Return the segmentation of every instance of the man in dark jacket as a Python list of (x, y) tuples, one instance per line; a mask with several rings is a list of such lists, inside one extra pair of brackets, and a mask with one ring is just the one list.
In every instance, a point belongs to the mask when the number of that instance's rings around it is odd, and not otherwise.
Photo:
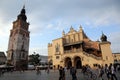
[(77, 73), (76, 68), (72, 67), (70, 69), (70, 73), (72, 76), (72, 80), (77, 80), (76, 71)]
[(62, 65), (59, 70), (59, 80), (63, 80), (63, 70)]

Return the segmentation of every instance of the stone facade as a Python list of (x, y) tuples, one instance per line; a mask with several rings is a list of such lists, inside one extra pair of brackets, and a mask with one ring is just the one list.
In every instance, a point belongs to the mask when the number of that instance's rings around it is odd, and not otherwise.
[(17, 20), (13, 22), (13, 27), (11, 31), (10, 32), (9, 41), (7, 55), (7, 59), (8, 63), (14, 65), (16, 69), (23, 67), (23, 68), (27, 68), (28, 57), (29, 49), (29, 34), (30, 32), (28, 31), (29, 27), (29, 23), (25, 20), (27, 20), (26, 14), (25, 16), (26, 11), (25, 13), (25, 7), (22, 8), (24, 9), (22, 9), (20, 14), (17, 16)]
[(90, 40), (84, 32), (81, 26), (80, 27), (79, 31), (74, 30), (71, 26), (69, 33), (68, 31), (68, 33), (62, 32), (62, 37), (54, 40), (53, 39), (51, 44), (50, 42), (48, 45), (48, 61), (52, 61), (53, 65), (57, 68), (60, 66), (71, 68), (69, 67), (74, 66), (77, 68), (81, 68), (84, 65), (90, 65), (92, 67), (98, 64), (102, 65), (107, 64), (113, 63), (113, 59), (112, 52), (110, 48), (111, 43), (108, 41), (107, 40), (107, 36), (103, 34), (102, 33), (101, 40), (102, 41), (94, 41)]
[(119, 63), (120, 65), (120, 53), (113, 53), (114, 61), (114, 63)]

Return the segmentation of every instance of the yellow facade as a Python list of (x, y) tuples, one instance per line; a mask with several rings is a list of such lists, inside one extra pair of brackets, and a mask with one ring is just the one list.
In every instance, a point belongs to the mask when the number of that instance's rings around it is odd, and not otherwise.
[(113, 53), (114, 61), (114, 63), (120, 63), (120, 53)]
[(112, 52), (110, 48), (111, 43), (110, 42), (106, 40), (106, 36), (103, 33), (102, 35), (102, 39), (101, 37), (102, 41), (101, 42), (99, 41), (92, 41), (87, 37), (82, 28), (82, 27), (77, 31), (75, 30), (71, 27), (69, 32), (68, 33), (62, 32), (62, 37), (57, 39), (53, 40), (51, 44), (50, 42), (48, 45), (48, 61), (52, 61), (54, 66), (57, 68), (60, 66), (66, 67), (69, 68), (72, 66), (77, 67), (75, 68), (80, 68), (84, 65), (90, 65), (92, 67), (98, 64), (102, 65), (107, 64), (113, 63), (113, 59)]

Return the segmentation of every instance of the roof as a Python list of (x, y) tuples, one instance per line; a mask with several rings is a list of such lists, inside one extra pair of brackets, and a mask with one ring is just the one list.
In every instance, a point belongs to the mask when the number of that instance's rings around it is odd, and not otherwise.
[(0, 57), (6, 57), (4, 52), (0, 52)]
[(83, 42), (81, 41), (73, 43), (64, 44), (64, 46), (68, 46), (77, 44), (81, 44)]
[(100, 42), (90, 41), (84, 41), (85, 45), (83, 45), (87, 48), (92, 48), (98, 50), (100, 50), (99, 43)]
[(120, 54), (120, 53), (112, 53), (115, 54)]

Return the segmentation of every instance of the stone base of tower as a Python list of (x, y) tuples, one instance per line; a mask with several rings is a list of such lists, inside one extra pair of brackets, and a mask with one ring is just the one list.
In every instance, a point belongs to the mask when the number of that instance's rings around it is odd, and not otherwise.
[(26, 60), (19, 60), (21, 61), (16, 61), (15, 65), (14, 66), (16, 70), (26, 70), (28, 66), (28, 61)]
[(11, 65), (15, 67), (13, 68), (16, 70), (26, 70), (28, 67), (28, 61), (26, 60), (22, 60), (16, 61), (8, 60), (7, 63), (7, 65)]

